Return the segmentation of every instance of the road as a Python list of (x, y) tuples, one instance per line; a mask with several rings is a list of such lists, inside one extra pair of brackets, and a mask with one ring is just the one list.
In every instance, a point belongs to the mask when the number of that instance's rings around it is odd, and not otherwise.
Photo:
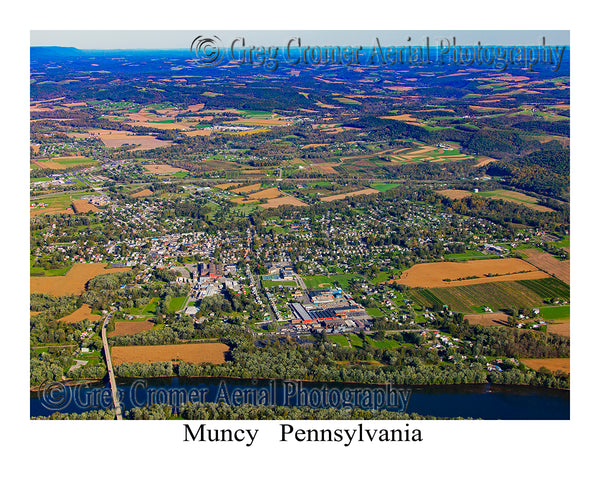
[(109, 348), (107, 338), (107, 334), (106, 329), (111, 317), (114, 312), (110, 312), (106, 317), (103, 323), (101, 333), (102, 331), (102, 339), (106, 363), (113, 402), (115, 413), (116, 420), (122, 420), (121, 407), (118, 398), (118, 394)]

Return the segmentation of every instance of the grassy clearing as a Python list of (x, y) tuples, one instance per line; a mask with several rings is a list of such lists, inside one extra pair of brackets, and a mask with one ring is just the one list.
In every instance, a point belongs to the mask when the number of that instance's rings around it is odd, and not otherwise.
[(174, 297), (170, 302), (168, 306), (169, 310), (173, 312), (177, 311), (182, 309), (184, 304), (187, 297), (185, 296), (181, 296), (179, 297)]
[(391, 339), (375, 340), (370, 336), (366, 335), (366, 341), (370, 344), (378, 348), (383, 350), (397, 348), (401, 345), (396, 341)]
[(378, 308), (369, 308), (365, 309), (368, 314), (373, 317), (383, 317), (384, 315), (384, 313)]
[(340, 346), (345, 347), (349, 347), (348, 340), (344, 335), (327, 335), (328, 340), (333, 343), (337, 343)]

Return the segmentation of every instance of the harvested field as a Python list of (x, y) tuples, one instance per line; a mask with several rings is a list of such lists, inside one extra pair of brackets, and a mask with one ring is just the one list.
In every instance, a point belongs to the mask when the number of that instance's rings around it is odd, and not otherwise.
[(64, 165), (56, 162), (52, 160), (46, 160), (42, 161), (38, 160), (36, 160), (31, 162), (43, 169), (47, 169), (60, 170), (68, 168), (68, 165)]
[(223, 184), (215, 185), (214, 188), (218, 188), (224, 190), (229, 189), (235, 187), (239, 187), (237, 186), (242, 185), (242, 183), (227, 183)]
[(277, 198), (273, 198), (268, 200), (265, 204), (259, 205), (264, 208), (276, 208), (282, 205), (303, 206), (307, 206), (307, 204), (298, 199), (294, 197), (289, 195), (285, 195)]
[(231, 201), (236, 204), (243, 204), (258, 203), (258, 200), (254, 199), (245, 199), (241, 197), (236, 197), (238, 198), (232, 198)]
[(570, 284), (570, 260), (559, 260), (552, 256), (551, 254), (534, 249), (521, 250), (527, 257), (525, 261), (551, 275), (568, 284)]
[(332, 165), (328, 164), (311, 164), (311, 167), (319, 169), (322, 173), (329, 174), (337, 174), (338, 172), (334, 169)]
[(146, 188), (136, 193), (132, 194), (131, 193), (131, 197), (138, 198), (153, 195), (154, 192), (151, 190)]
[[(301, 147), (301, 149), (315, 148), (318, 147), (326, 146), (330, 145), (327, 143), (316, 143), (314, 144), (308, 144)], [(38, 149), (39, 151), (39, 146)]]
[(172, 145), (171, 141), (158, 140), (155, 136), (149, 135), (134, 135), (129, 132), (123, 131), (101, 131), (97, 134), (106, 147), (119, 147), (126, 144), (135, 145), (139, 145), (131, 151), (145, 150)]
[(562, 371), (566, 373), (570, 373), (570, 358), (543, 358), (541, 359), (521, 359), (521, 362), (527, 366), (537, 371), (544, 367), (553, 372)]
[(121, 322), (115, 322), (115, 330), (107, 334), (108, 337), (116, 336), (121, 335), (132, 335), (146, 331), (151, 330), (154, 325), (153, 321), (147, 320), (143, 321)]
[(259, 182), (258, 184), (254, 184), (242, 187), (232, 190), (232, 192), (240, 194), (249, 193), (255, 192), (261, 189), (261, 185)]
[(30, 291), (33, 293), (44, 293), (55, 296), (61, 296), (75, 294), (83, 294), (87, 281), (99, 275), (110, 273), (129, 271), (131, 269), (127, 267), (106, 269), (106, 263), (75, 263), (65, 276), (39, 277), (34, 276), (30, 277)]
[(350, 192), (342, 194), (333, 195), (333, 196), (324, 197), (320, 200), (327, 202), (338, 200), (353, 196), (362, 195), (366, 195), (380, 193), (378, 190), (371, 188), (367, 188), (358, 191)]
[(378, 118), (386, 119), (390, 119), (404, 122), (405, 123), (418, 126), (425, 126), (425, 122), (424, 124), (420, 119), (414, 117), (410, 114), (402, 114), (404, 115), (383, 116)]
[(91, 322), (95, 322), (100, 320), (101, 316), (96, 314), (92, 314), (90, 305), (84, 304), (74, 312), (68, 315), (57, 320), (57, 321), (61, 322), (70, 323), (77, 323), (87, 319)]
[(275, 187), (267, 189), (258, 191), (249, 195), (249, 198), (254, 199), (269, 199), (276, 198), (282, 195), (282, 192), (277, 188)]
[(188, 344), (166, 345), (138, 346), (115, 346), (111, 348), (111, 355), (113, 364), (118, 365), (125, 362), (132, 363), (138, 362), (143, 363), (161, 362), (170, 361), (177, 362), (181, 361), (189, 363), (205, 363), (220, 364), (225, 362), (225, 353), (230, 349), (227, 345), (220, 343), (208, 343)]
[(449, 287), (459, 285), (471, 285), (475, 284), (517, 280), (524, 280), (548, 277), (546, 273), (539, 270), (534, 266), (522, 260), (514, 258), (505, 258), (503, 259), (494, 259), (476, 260), (461, 262), (441, 262), (417, 264), (402, 273), (400, 278), (389, 281), (402, 284), (412, 287)]
[(508, 322), (509, 316), (503, 313), (487, 313), (483, 314), (470, 314), (463, 316), (471, 325), (494, 326), (508, 326)]
[(567, 323), (553, 324), (548, 324), (547, 327), (547, 332), (549, 333), (570, 337), (570, 322), (565, 322)]
[(538, 205), (538, 199), (518, 192), (500, 189), (486, 192), (479, 192), (479, 195), (494, 199), (507, 201), (519, 204), (537, 211), (546, 212), (553, 212), (554, 210), (544, 206)]
[(445, 190), (441, 190), (437, 191), (437, 193), (447, 197), (448, 198), (452, 200), (462, 199), (470, 196), (474, 193), (473, 192), (462, 190), (447, 189)]
[(74, 213), (97, 212), (101, 210), (87, 200), (81, 199), (79, 200), (72, 200), (72, 206)]
[(41, 215), (62, 214), (74, 214), (73, 209), (69, 207), (65, 209), (60, 207), (49, 207), (45, 208), (31, 209), (30, 212), (30, 217)]
[(149, 173), (154, 174), (168, 174), (187, 171), (187, 170), (175, 167), (165, 164), (144, 164), (143, 166)]

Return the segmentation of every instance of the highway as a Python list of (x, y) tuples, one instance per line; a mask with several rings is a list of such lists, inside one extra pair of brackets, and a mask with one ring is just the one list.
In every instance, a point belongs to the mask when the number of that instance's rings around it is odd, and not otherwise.
[(104, 320), (102, 327), (102, 339), (106, 363), (113, 402), (116, 420), (123, 420), (122, 416), (121, 407), (118, 398), (118, 394), (109, 348), (107, 338), (107, 333), (106, 329), (111, 317), (114, 312), (110, 311)]

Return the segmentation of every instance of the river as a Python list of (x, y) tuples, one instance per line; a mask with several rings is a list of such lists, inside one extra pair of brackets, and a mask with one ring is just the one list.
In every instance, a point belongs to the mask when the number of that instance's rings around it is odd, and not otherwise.
[[(315, 408), (343, 408), (382, 409), (442, 417), (453, 417), (514, 420), (537, 420), (570, 419), (570, 392), (539, 387), (483, 384), (469, 385), (405, 386), (390, 386), (282, 381), (170, 377), (146, 379), (121, 379), (117, 381), (119, 396), (124, 411), (155, 403), (168, 403), (176, 406), (189, 401), (218, 402), (222, 401), (234, 405), (243, 403), (291, 406), (309, 406)], [(30, 416), (47, 416), (57, 411), (69, 413), (111, 408), (110, 388), (107, 383), (98, 381), (75, 385), (58, 384), (56, 388), (30, 393)]]

